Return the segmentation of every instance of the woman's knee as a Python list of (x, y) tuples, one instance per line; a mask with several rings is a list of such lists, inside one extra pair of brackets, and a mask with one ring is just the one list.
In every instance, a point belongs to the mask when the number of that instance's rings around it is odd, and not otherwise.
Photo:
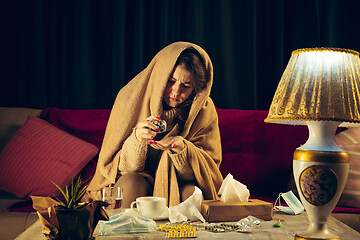
[(122, 190), (123, 192), (123, 196), (122, 207), (127, 208), (129, 208), (132, 201), (135, 201), (137, 197), (145, 196), (150, 194), (150, 190), (151, 188), (149, 183), (148, 182), (145, 177), (137, 173), (126, 173), (119, 178), (115, 185), (115, 186), (119, 186)]
[(180, 190), (181, 200), (182, 202), (186, 200), (188, 198), (194, 193), (195, 189), (195, 185), (193, 184), (187, 184), (182, 186), (181, 185)]
[(140, 191), (147, 190), (149, 187), (149, 185), (145, 177), (137, 173), (126, 173), (119, 178), (115, 185), (115, 186), (119, 186), (124, 189), (131, 189), (135, 191)]

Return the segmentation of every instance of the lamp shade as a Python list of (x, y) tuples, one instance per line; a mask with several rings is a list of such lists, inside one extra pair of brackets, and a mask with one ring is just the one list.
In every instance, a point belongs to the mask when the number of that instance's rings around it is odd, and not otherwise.
[(341, 127), (355, 127), (360, 121), (360, 64), (359, 53), (352, 50), (333, 48), (307, 48), (293, 51), (288, 64), (283, 74), (270, 107), (268, 116), (264, 122), (285, 124), (302, 125), (306, 125), (306, 121), (332, 121), (341, 122)]

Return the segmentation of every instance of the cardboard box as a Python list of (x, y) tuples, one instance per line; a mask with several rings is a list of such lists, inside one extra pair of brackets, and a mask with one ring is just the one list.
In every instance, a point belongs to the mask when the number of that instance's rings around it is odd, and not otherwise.
[(207, 222), (233, 221), (238, 221), (241, 219), (250, 215), (258, 218), (264, 220), (272, 220), (273, 216), (273, 204), (271, 203), (256, 199), (249, 199), (249, 202), (237, 202), (225, 203), (218, 200), (203, 200), (201, 208), (201, 212), (203, 216)]

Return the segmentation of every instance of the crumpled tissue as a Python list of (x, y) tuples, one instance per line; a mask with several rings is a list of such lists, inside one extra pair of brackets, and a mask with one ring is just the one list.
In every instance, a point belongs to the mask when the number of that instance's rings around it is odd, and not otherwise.
[(219, 190), (218, 194), (221, 195), (221, 201), (225, 203), (232, 202), (247, 202), (249, 198), (250, 194), (249, 190), (248, 189), (245, 185), (234, 179), (232, 175), (229, 173), (223, 181), (223, 182)]
[(100, 228), (99, 233), (101, 235), (112, 235), (125, 234), (142, 233), (146, 233), (151, 232), (156, 230), (156, 223), (154, 220), (150, 219), (131, 209), (127, 209), (123, 212), (110, 217), (108, 221), (99, 221)]
[(195, 221), (199, 220), (203, 222), (205, 222), (205, 220), (201, 213), (200, 214), (202, 199), (203, 199), (202, 192), (198, 187), (195, 187), (195, 190), (193, 194), (187, 199), (183, 202), (175, 206), (169, 207), (169, 219), (171, 223), (182, 222), (189, 220), (191, 221)]

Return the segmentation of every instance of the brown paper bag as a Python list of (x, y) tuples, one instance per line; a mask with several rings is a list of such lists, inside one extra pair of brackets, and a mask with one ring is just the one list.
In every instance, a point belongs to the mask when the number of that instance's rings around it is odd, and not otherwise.
[(59, 204), (59, 203), (53, 199), (49, 197), (45, 197), (31, 196), (31, 197), (33, 204), (33, 208), (36, 210), (43, 227), (42, 233), (49, 239), (56, 239), (58, 235), (59, 230), (59, 226), (54, 206), (60, 205)]

